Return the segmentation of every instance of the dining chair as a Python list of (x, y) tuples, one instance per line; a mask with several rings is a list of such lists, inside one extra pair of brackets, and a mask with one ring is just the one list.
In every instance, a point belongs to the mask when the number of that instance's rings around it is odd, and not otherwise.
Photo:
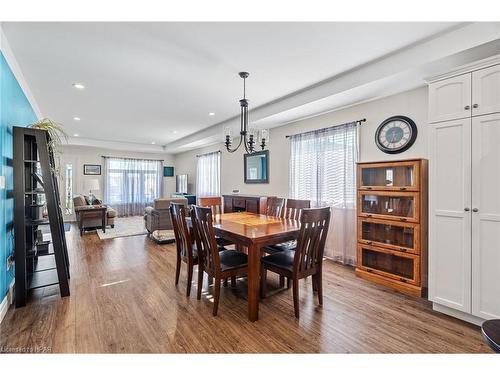
[(312, 275), (313, 292), (315, 289), (318, 293), (319, 304), (323, 305), (322, 274), (322, 266), (325, 243), (329, 227), (330, 217), (330, 207), (325, 208), (307, 209), (302, 210), (300, 218), (301, 223), (295, 251), (284, 251), (269, 255), (261, 258), (261, 298), (265, 297), (267, 270), (277, 273), (278, 275), (292, 279), (293, 289), (293, 297), (295, 316), (299, 319), (299, 298), (298, 281)]
[[(300, 220), (300, 216), (303, 209), (310, 208), (310, 200), (286, 199), (286, 206), (283, 210), (283, 217), (286, 219), (296, 220)], [(294, 250), (296, 246), (296, 240), (293, 240), (282, 243), (273, 245), (266, 246), (263, 251), (270, 254), (286, 250)]]
[[(296, 220), (300, 220), (300, 216), (303, 209), (310, 208), (311, 203), (310, 200), (288, 199), (286, 201), (286, 206), (283, 212), (283, 217), (286, 219)], [(288, 250), (295, 250), (297, 242), (296, 240), (292, 240), (286, 242), (267, 246), (263, 248), (263, 251), (268, 254), (272, 254), (283, 251)], [(279, 284), (280, 282), (280, 287), (284, 287), (284, 277), (280, 275)], [(290, 279), (287, 279), (287, 287), (290, 288)]]
[(282, 215), (285, 203), (285, 198), (271, 197), (267, 199), (267, 206), (266, 215), (271, 216), (277, 217), (281, 217)]
[(216, 239), (213, 224), (213, 218), (211, 209), (198, 206), (194, 206), (192, 218), (194, 231), (197, 245), (199, 258), (198, 273), (198, 282), (197, 299), (200, 300), (203, 283), (203, 278), (204, 272), (208, 274), (209, 278), (215, 278), (213, 286), (214, 288), (213, 299), (214, 297), (213, 315), (217, 315), (220, 293), (221, 280), (229, 278), (234, 279), (239, 276), (245, 276), (248, 271), (248, 261), (247, 254), (237, 250), (230, 250), (218, 251)]
[[(222, 197), (200, 197), (198, 206), (203, 207), (209, 207), (212, 211), (212, 215), (222, 214), (223, 210)], [(233, 244), (233, 242), (226, 239), (220, 237), (216, 237), (217, 239), (217, 244), (220, 246), (228, 246)]]
[(198, 203), (199, 206), (204, 207), (210, 207), (212, 210), (213, 215), (220, 214), (224, 213), (223, 212), (222, 199), (221, 197), (200, 197)]
[(184, 204), (175, 203), (171, 203), (170, 208), (171, 219), (175, 237), (177, 253), (175, 281), (175, 285), (178, 285), (179, 278), (180, 274), (181, 264), (184, 261), (187, 265), (188, 278), (187, 283), (186, 297), (189, 297), (191, 289), (193, 270), (194, 266), (199, 263), (198, 251), (189, 230), (186, 220), (186, 208)]

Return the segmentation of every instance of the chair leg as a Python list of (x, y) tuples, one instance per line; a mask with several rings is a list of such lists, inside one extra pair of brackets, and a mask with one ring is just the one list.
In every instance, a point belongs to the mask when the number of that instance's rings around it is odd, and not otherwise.
[(228, 286), (228, 278), (225, 278), (223, 282), (223, 286), (226, 287)]
[(201, 299), (201, 295), (203, 284), (203, 279), (204, 273), (202, 265), (198, 265), (198, 276), (197, 295), (197, 299), (199, 300)]
[(231, 287), (234, 287), (232, 288), (236, 287), (236, 276), (232, 276), (231, 279)]
[(267, 275), (267, 269), (265, 269), (261, 264), (260, 275), (260, 295), (261, 299), (264, 299), (266, 294)]
[(312, 282), (313, 292), (317, 292), (318, 290), (317, 282), (317, 278), (316, 275), (313, 275), (312, 278)]
[(287, 289), (290, 289), (291, 285), (291, 280), (288, 276), (287, 281)]
[(279, 284), (280, 288), (284, 288), (285, 284), (285, 277), (281, 275), (279, 275)]
[(297, 318), (299, 318), (299, 293), (298, 286), (299, 288), (298, 278), (294, 277), (293, 280), (293, 297), (295, 316)]
[(176, 267), (175, 284), (176, 285), (178, 285), (179, 278), (181, 265), (181, 258), (178, 253), (176, 263)]
[(318, 293), (318, 295), (319, 305), (323, 306), (323, 297), (322, 278), (322, 271), (321, 271), (317, 274), (316, 281), (316, 285)]
[(220, 295), (221, 282), (220, 278), (215, 277), (214, 290), (214, 301), (213, 312), (213, 316), (217, 316), (218, 307)]
[(188, 272), (187, 285), (186, 296), (189, 297), (192, 285), (192, 279), (194, 266), (192, 263), (188, 263)]

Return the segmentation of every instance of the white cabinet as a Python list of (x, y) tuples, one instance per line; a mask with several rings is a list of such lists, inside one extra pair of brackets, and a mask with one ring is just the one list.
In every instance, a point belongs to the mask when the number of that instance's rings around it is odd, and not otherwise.
[(429, 120), (431, 123), (470, 117), (471, 113), (471, 73), (467, 73), (461, 75), (432, 83), (429, 87)]
[(429, 241), (431, 245), (429, 253), (429, 299), (442, 305), (466, 312), (470, 312), (471, 304), (471, 223), (470, 207), (471, 203), (471, 118), (445, 122), (431, 126), (430, 135), (430, 146), (429, 197), (431, 210), (429, 212)]
[(500, 65), (497, 65), (479, 70), (472, 73), (472, 115), (474, 116), (500, 112)]
[[(500, 104), (500, 67), (497, 60), (487, 65), (476, 65), (468, 72), (463, 69), (447, 78), (442, 76), (429, 85), (430, 130), (429, 135), (429, 298), (437, 310), (477, 323), (482, 319), (500, 319)], [(467, 106), (467, 99), (470, 106), (467, 117), (459, 108)], [(469, 97), (465, 92), (469, 87)]]
[(485, 319), (500, 318), (500, 177), (500, 113), (486, 116), (474, 117), (472, 121), (472, 242), (472, 314)]

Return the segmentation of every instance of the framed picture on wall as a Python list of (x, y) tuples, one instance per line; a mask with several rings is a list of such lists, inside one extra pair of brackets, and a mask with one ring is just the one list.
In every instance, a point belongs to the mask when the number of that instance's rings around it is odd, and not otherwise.
[(96, 165), (84, 164), (84, 175), (101, 175), (101, 165)]

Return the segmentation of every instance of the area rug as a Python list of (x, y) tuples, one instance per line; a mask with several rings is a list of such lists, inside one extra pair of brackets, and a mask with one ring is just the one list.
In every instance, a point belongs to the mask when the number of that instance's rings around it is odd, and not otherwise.
[(133, 216), (129, 217), (117, 218), (115, 219), (114, 228), (108, 226), (105, 233), (100, 229), (97, 230), (97, 234), (101, 240), (132, 236), (148, 234), (145, 227), (144, 220), (142, 216)]

